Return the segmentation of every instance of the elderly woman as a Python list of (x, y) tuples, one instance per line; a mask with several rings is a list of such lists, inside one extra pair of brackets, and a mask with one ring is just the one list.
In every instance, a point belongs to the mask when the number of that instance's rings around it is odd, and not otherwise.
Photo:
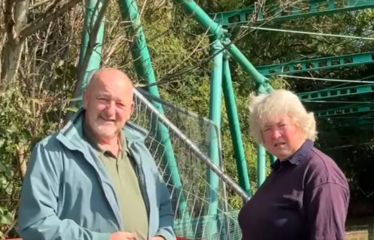
[(271, 166), (272, 172), (255, 194), (252, 199), (245, 204), (241, 210), (238, 218), (244, 240), (345, 240), (345, 227), (349, 198), (349, 188), (345, 176), (333, 160), (322, 152), (314, 147), (314, 142), (317, 136), (315, 119), (313, 113), (308, 113), (296, 95), (289, 91), (283, 90), (276, 90), (269, 94), (253, 97), (250, 106), (250, 114), (251, 133), (257, 143), (264, 145), (268, 152), (277, 157), (276, 162)]

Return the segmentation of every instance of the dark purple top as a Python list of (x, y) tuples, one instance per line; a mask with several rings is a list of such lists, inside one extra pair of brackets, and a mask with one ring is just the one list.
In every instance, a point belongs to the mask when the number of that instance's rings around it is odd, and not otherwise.
[(272, 171), (263, 184), (258, 190), (251, 200), (246, 203), (239, 213), (238, 219), (242, 232), (243, 240), (341, 240), (345, 239), (345, 222), (347, 214), (349, 199), (349, 189), (347, 181), (343, 173), (332, 159), (314, 147), (313, 141), (306, 141), (300, 149), (288, 160), (280, 162), (278, 159), (272, 166)]

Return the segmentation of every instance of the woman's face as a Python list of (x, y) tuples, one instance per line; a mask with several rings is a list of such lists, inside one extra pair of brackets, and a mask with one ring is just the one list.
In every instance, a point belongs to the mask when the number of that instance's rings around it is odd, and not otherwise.
[(282, 116), (280, 117), (276, 117), (270, 120), (262, 129), (264, 144), (265, 148), (273, 155), (277, 157), (278, 159), (283, 160), (287, 158), (297, 151), (305, 141), (305, 135), (302, 130), (298, 127), (290, 117), (286, 116)]

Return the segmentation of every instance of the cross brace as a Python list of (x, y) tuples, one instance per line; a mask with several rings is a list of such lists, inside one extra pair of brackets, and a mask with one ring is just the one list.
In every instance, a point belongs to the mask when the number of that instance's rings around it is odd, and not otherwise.
[(367, 52), (365, 53), (361, 53), (345, 55), (330, 57), (319, 58), (306, 60), (296, 61), (285, 63), (269, 65), (265, 65), (256, 67), (257, 70), (262, 74), (266, 76), (273, 76), (283, 74), (303, 73), (302, 72), (319, 70), (328, 69), (365, 64), (369, 64), (374, 63), (374, 52)]
[(246, 24), (259, 23), (268, 20), (276, 21), (310, 17), (345, 12), (374, 7), (374, 0), (346, 0), (342, 1), (332, 0), (328, 1), (324, 0), (314, 0), (306, 2), (290, 5), (292, 6), (282, 6), (275, 4), (263, 7), (259, 6), (246, 8), (244, 9), (213, 13), (209, 14), (216, 22), (229, 28)]
[(369, 112), (374, 111), (374, 104), (369, 104), (365, 105), (358, 105), (352, 106), (352, 105), (344, 107), (334, 109), (317, 111), (314, 112), (314, 115), (318, 117), (326, 117), (342, 115), (349, 114), (354, 114), (358, 113)]
[(341, 97), (355, 95), (369, 93), (373, 93), (374, 91), (374, 84), (369, 84), (367, 85), (363, 85), (347, 87), (331, 89), (328, 89), (316, 91), (307, 92), (299, 93), (297, 94), (301, 100), (315, 100), (331, 98), (337, 97)]
[(333, 128), (339, 128), (352, 127), (368, 125), (372, 125), (374, 124), (374, 120), (372, 119), (362, 119), (358, 120), (359, 119), (351, 121), (346, 121), (338, 123), (333, 123)]

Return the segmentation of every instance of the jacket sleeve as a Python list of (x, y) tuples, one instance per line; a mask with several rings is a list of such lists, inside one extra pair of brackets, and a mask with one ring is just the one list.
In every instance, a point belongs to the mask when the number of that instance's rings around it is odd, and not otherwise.
[(157, 233), (156, 232), (156, 236), (160, 236), (164, 238), (166, 240), (175, 240), (176, 238), (173, 228), (174, 226), (174, 216), (172, 210), (170, 196), (170, 194), (168, 190), (166, 185), (161, 176), (159, 176), (158, 181), (158, 196), (160, 204), (159, 205), (159, 229)]
[(340, 240), (345, 240), (345, 222), (347, 214), (349, 199), (349, 190), (335, 183), (325, 183), (315, 187), (306, 193), (305, 197), (305, 214), (306, 218), (305, 225), (305, 239), (312, 240), (329, 240), (333, 239)]
[(22, 188), (19, 209), (19, 215), (18, 220), (20, 237), (24, 240), (90, 240), (110, 240), (110, 233), (105, 233), (93, 232), (79, 226), (73, 221), (68, 219), (60, 220), (57, 215), (59, 194), (60, 178), (62, 170), (62, 158), (55, 146), (58, 143), (45, 140), (43, 142), (36, 145), (32, 152), (27, 171)]

